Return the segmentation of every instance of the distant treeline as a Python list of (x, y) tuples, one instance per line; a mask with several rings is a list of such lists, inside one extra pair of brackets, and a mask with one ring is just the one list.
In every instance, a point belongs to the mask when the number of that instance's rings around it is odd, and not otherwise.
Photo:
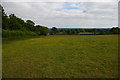
[(39, 25), (35, 25), (35, 23), (31, 20), (27, 20), (25, 21), (20, 18), (19, 19), (16, 15), (15, 17), (15, 14), (7, 15), (6, 14), (4, 11), (3, 7), (2, 6), (0, 10), (2, 11), (2, 36), (5, 37), (15, 37), (20, 36), (18, 37), (23, 36), (32, 36), (47, 35), (79, 35), (80, 33), (87, 32), (94, 34), (119, 34), (120, 30), (118, 27), (116, 27), (109, 29), (57, 29), (56, 27), (52, 27), (52, 29), (47, 28), (49, 27)]
[(118, 27), (114, 27), (110, 29), (94, 29), (96, 28), (92, 29), (58, 29), (54, 27), (50, 30), (53, 30), (54, 29), (54, 32), (52, 31), (51, 35), (52, 34), (59, 34), (57, 35), (61, 34), (62, 36), (62, 34), (66, 35), (64, 34), (69, 35), (73, 35), (86, 34), (100, 35), (111, 34), (119, 34), (120, 32), (120, 28)]

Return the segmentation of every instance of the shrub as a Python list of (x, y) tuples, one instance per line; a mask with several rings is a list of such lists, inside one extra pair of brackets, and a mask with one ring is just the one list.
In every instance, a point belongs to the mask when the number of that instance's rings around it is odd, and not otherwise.
[(16, 37), (29, 36), (36, 36), (38, 35), (34, 32), (28, 31), (22, 31), (16, 30), (18, 31), (14, 30), (13, 31), (7, 30), (2, 30), (2, 37)]

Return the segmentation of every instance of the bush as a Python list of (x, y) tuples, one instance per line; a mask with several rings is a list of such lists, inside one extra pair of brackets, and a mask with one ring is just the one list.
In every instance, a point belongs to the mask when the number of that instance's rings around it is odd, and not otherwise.
[(34, 32), (28, 31), (18, 31), (20, 30), (17, 31), (13, 30), (15, 31), (6, 30), (2, 30), (2, 37), (16, 37), (29, 36), (36, 36), (38, 35)]

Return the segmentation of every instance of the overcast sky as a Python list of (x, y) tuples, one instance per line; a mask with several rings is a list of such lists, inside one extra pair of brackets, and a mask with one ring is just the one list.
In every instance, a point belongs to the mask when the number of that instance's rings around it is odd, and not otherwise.
[(35, 22), (37, 26), (38, 25), (41, 25), (46, 26), (50, 28), (52, 27), (63, 28), (88, 28), (92, 27), (100, 28), (107, 27), (118, 26), (118, 3), (116, 2), (3, 2), (2, 5), (5, 11), (8, 15), (12, 13), (13, 13), (17, 16), (25, 20), (29, 19)]

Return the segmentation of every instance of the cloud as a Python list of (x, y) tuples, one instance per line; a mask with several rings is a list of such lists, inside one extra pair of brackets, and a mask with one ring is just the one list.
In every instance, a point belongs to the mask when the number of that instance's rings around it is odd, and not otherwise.
[(57, 27), (108, 27), (117, 26), (118, 22), (118, 16), (117, 11), (118, 13), (117, 4), (116, 2), (82, 2), (43, 2), (45, 3), (41, 2), (3, 2), (2, 4), (4, 8), (6, 13), (9, 14), (13, 13), (17, 15), (19, 17), (25, 20), (29, 19), (33, 20), (36, 24), (38, 24), (50, 27), (56, 26)]
[(120, 0), (1, 0), (1, 2), (116, 2), (114, 1), (118, 2)]

